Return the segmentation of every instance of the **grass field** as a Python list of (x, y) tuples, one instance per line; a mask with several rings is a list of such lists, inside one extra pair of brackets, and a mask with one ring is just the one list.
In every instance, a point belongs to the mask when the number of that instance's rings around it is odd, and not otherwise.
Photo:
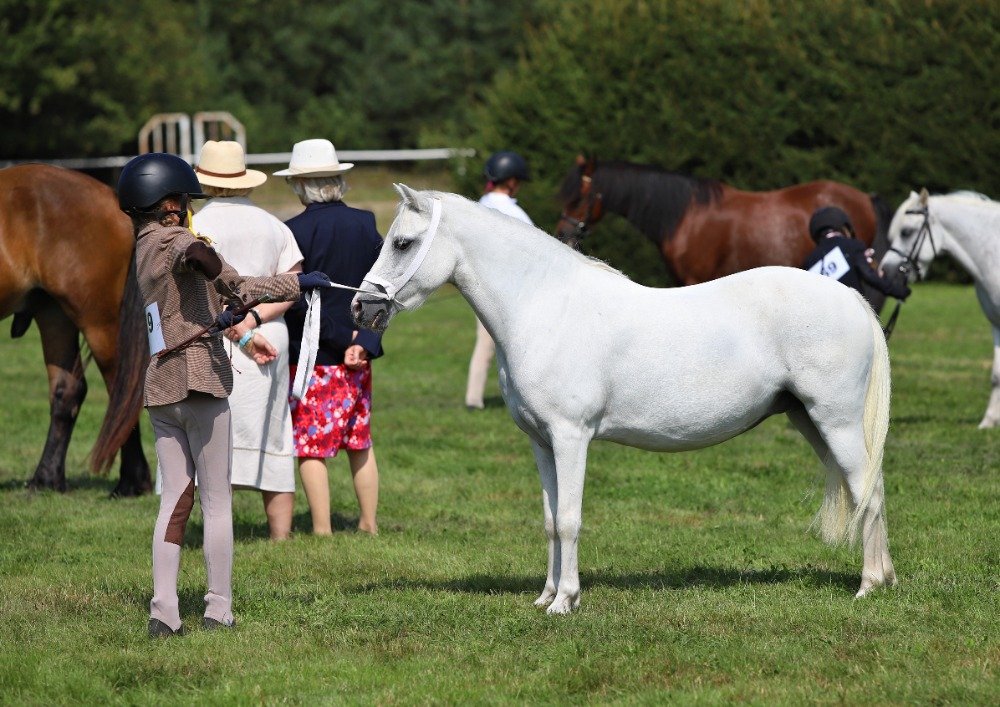
[(235, 496), (235, 632), (207, 633), (198, 628), (205, 583), (198, 510), (188, 528), (180, 581), (181, 607), (189, 636), (152, 642), (145, 631), (151, 584), (149, 546), (157, 499), (108, 500), (111, 480), (89, 476), (83, 468), (107, 399), (95, 375), (70, 452), (68, 494), (29, 494), (22, 488), (39, 456), (47, 425), (44, 373), (35, 329), (21, 340), (0, 339), (0, 550), (0, 703), (23, 703), (644, 703), (781, 703), (998, 704), (1000, 479), (1000, 431), (976, 430), (989, 391), (990, 334), (969, 287), (925, 284), (908, 301), (890, 346), (894, 369), (894, 413), (885, 458), (889, 529), (900, 586), (854, 602), (861, 564), (859, 551), (825, 546), (806, 531), (819, 502), (818, 460), (783, 419), (772, 419), (739, 439), (701, 452), (662, 456), (603, 443), (591, 447), (581, 546), (583, 607), (569, 617), (549, 617), (530, 605), (544, 582), (545, 554), (538, 483), (527, 440), (511, 423), (493, 381), (486, 411), (471, 414), (460, 404), (474, 331), (473, 314), (454, 290), (442, 289), (419, 311), (397, 317), (384, 342), (388, 354), (376, 363), (374, 431), (382, 474), (379, 538), (349, 531), (356, 512), (345, 459), (336, 460), (330, 482), (338, 531), (332, 538), (312, 538), (302, 491), (296, 499), (295, 536), (281, 545), (268, 542), (259, 496), (244, 492)]

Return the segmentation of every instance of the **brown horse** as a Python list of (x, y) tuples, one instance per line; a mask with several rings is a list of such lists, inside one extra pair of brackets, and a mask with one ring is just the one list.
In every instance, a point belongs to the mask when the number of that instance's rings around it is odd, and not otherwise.
[[(563, 208), (555, 236), (576, 249), (590, 228), (608, 211), (622, 216), (655, 243), (674, 280), (683, 285), (695, 284), (764, 265), (799, 266), (815, 246), (808, 233), (808, 220), (815, 209), (829, 205), (839, 206), (850, 216), (858, 239), (875, 247), (877, 259), (888, 249), (886, 233), (891, 215), (887, 205), (876, 195), (869, 195), (844, 184), (831, 181), (817, 181), (766, 192), (741, 191), (720, 182), (677, 174), (652, 166), (619, 161), (600, 162), (579, 156), (566, 178), (558, 196)], [(885, 297), (873, 290), (866, 290), (865, 295), (880, 308)]]
[(50, 427), (40, 462), (28, 484), (32, 488), (66, 489), (65, 457), (76, 419), (87, 392), (80, 342), (81, 333), (100, 370), (111, 397), (101, 431), (91, 455), (91, 468), (102, 472), (111, 465), (120, 447), (122, 451), (120, 478), (113, 495), (134, 496), (150, 490), (150, 471), (141, 446), (137, 421), (142, 408), (141, 377), (148, 355), (142, 304), (134, 282), (127, 290), (134, 242), (131, 221), (119, 210), (114, 191), (92, 178), (70, 170), (42, 165), (22, 165), (0, 170), (0, 320), (13, 313), (11, 336), (23, 336), (33, 319), (39, 327), (50, 390)]

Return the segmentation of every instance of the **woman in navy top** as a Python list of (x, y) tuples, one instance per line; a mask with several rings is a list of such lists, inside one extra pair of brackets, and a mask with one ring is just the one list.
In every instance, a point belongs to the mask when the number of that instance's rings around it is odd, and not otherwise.
[[(346, 449), (360, 510), (359, 531), (377, 534), (378, 471), (370, 433), (371, 397), (371, 360), (383, 354), (380, 334), (355, 327), (350, 309), (353, 292), (339, 289), (321, 289), (320, 294), (320, 322), (319, 345), (311, 377), (301, 399), (290, 397), (295, 447), (301, 479), (308, 500), (315, 534), (332, 533), (326, 459)], [(348, 207), (341, 200), (347, 187), (343, 175), (354, 165), (338, 162), (333, 144), (320, 138), (295, 144), (289, 168), (274, 174), (284, 176), (306, 208), (302, 213), (286, 222), (302, 252), (305, 269), (325, 272), (333, 282), (357, 287), (375, 262), (382, 244), (373, 213)], [(305, 302), (301, 300), (286, 315), (290, 341), (290, 360), (298, 362), (306, 312)], [(297, 367), (293, 364), (290, 377), (294, 380)]]

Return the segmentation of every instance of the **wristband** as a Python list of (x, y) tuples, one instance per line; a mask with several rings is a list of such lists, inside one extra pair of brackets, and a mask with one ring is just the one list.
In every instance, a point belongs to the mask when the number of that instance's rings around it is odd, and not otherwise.
[(262, 321), (260, 316), (258, 312), (254, 309), (249, 309), (249, 313), (254, 319), (258, 328), (262, 325)]
[(256, 329), (250, 329), (242, 335), (238, 343), (238, 348), (243, 348), (251, 340), (255, 333)]

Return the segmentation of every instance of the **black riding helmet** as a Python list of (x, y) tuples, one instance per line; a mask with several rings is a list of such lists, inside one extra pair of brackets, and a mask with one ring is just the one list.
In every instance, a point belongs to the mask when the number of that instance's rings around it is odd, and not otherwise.
[(812, 239), (817, 242), (824, 233), (830, 230), (842, 231), (847, 235), (853, 236), (854, 230), (849, 217), (841, 208), (834, 206), (825, 206), (814, 211), (809, 222), (809, 232)]
[(515, 177), (523, 181), (529, 181), (530, 177), (527, 162), (521, 155), (512, 151), (499, 151), (490, 156), (485, 165), (484, 174), (487, 179), (495, 183), (500, 183), (510, 178)]
[(175, 155), (167, 153), (147, 153), (134, 158), (125, 165), (119, 178), (117, 191), (120, 209), (127, 213), (148, 211), (162, 199), (173, 194), (185, 194), (192, 198), (209, 198), (201, 192), (202, 188), (192, 167), (183, 159)]

